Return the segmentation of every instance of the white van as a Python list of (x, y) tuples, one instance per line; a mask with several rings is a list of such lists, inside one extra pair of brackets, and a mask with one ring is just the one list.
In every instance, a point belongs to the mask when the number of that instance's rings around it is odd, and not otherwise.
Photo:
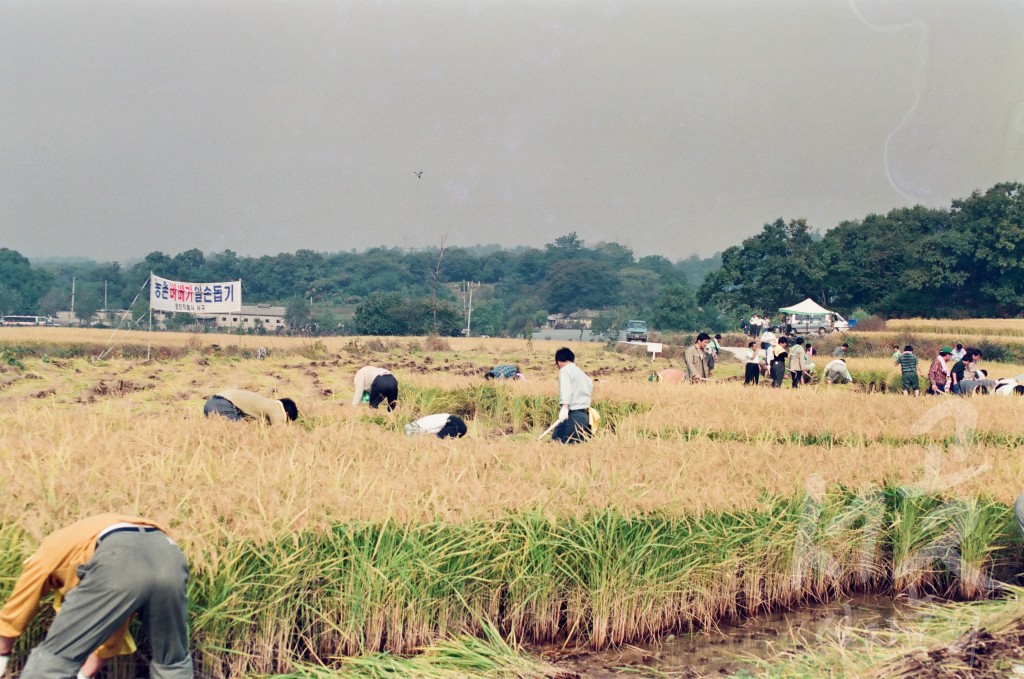
[(849, 322), (839, 314), (834, 312), (825, 314), (788, 314), (784, 317), (785, 325), (783, 330), (789, 334), (805, 335), (814, 334), (823, 335), (833, 332), (849, 332)]

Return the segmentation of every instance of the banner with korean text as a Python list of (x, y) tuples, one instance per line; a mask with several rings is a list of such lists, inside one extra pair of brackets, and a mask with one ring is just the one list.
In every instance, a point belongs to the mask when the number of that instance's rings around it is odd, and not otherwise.
[(241, 280), (225, 282), (209, 283), (180, 282), (165, 279), (151, 273), (150, 296), (150, 309), (155, 310), (195, 313), (208, 313), (237, 312), (241, 310)]

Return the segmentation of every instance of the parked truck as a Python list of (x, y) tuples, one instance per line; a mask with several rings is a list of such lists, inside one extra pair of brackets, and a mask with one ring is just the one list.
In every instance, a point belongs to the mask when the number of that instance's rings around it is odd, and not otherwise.
[(648, 342), (648, 331), (646, 322), (642, 320), (629, 320), (626, 325), (626, 342)]

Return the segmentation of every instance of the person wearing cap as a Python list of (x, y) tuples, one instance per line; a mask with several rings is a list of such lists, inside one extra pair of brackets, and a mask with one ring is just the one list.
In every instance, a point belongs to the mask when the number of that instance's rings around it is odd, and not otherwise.
[(943, 346), (929, 368), (928, 376), (930, 384), (929, 394), (949, 394), (949, 387), (951, 380), (951, 374), (950, 357), (952, 353), (952, 349), (947, 346)]
[(574, 363), (575, 355), (570, 349), (563, 347), (556, 351), (555, 360), (558, 368), (559, 388), (559, 416), (550, 438), (568, 445), (583, 442), (592, 435), (589, 410), (591, 405), (593, 385), (591, 379)]
[(710, 376), (710, 371), (708, 365), (708, 360), (707, 347), (711, 340), (710, 334), (703, 332), (698, 334), (694, 344), (687, 348), (684, 352), (684, 362), (687, 374), (687, 380), (694, 382), (698, 382), (707, 381)]
[(187, 620), (187, 597), (188, 567), (184, 556), (161, 524), (136, 516), (109, 513), (90, 516), (50, 534), (24, 563), (23, 569), (0, 613), (0, 677), (4, 674), (15, 640), (21, 637), (38, 611), (42, 599), (53, 592), (56, 614), (43, 641), (32, 650), (20, 676), (26, 678), (90, 677), (109, 658), (134, 652), (134, 643), (127, 631), (130, 620), (137, 614), (152, 651), (150, 674), (154, 679), (191, 679), (193, 675)]
[(771, 351), (771, 357), (769, 365), (770, 374), (773, 388), (781, 388), (782, 382), (785, 376), (788, 353), (789, 338), (785, 337), (778, 338), (778, 344)]
[(227, 389), (219, 392), (208, 399), (204, 406), (204, 416), (217, 415), (232, 420), (253, 419), (270, 424), (283, 424), (297, 419), (298, 413), (297, 406), (291, 398), (271, 399), (251, 391), (236, 389)]
[[(393, 411), (397, 404), (398, 394), (398, 382), (392, 373), (386, 369), (373, 366), (365, 366), (357, 371), (354, 377), (354, 394), (351, 406), (357, 406), (362, 402), (368, 402), (370, 407), (376, 409), (383, 401), (387, 400), (387, 411)], [(364, 400), (364, 392), (367, 396)]]

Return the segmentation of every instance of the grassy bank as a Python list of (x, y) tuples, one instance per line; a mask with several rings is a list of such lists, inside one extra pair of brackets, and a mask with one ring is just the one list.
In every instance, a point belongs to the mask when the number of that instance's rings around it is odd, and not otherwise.
[(1024, 629), (1024, 592), (1013, 587), (1008, 595), (998, 599), (967, 603), (924, 601), (917, 604), (917, 621), (857, 630), (842, 625), (823, 636), (814, 648), (786, 653), (783, 658), (753, 663), (751, 670), (740, 673), (740, 677), (756, 676), (767, 679), (808, 679), (826, 676), (858, 677), (876, 679), (892, 677), (961, 677), (982, 678), (1015, 676), (1013, 666), (1024, 664), (1024, 647), (1020, 644)]
[[(265, 542), (226, 540), (207, 551), (188, 554), (193, 571), (189, 592), (193, 638), (202, 677), (229, 677), (294, 671), (298, 664), (345, 668), (346, 657), (382, 652), (404, 654), (463, 633), (486, 638), (490, 627), (521, 642), (570, 641), (600, 648), (708, 626), (715, 622), (807, 600), (821, 601), (858, 591), (927, 592), (973, 599), (991, 593), (990, 574), (1004, 575), (1020, 556), (1008, 507), (989, 500), (948, 498), (893, 487), (857, 492), (837, 488), (820, 494), (768, 499), (746, 512), (707, 512), (700, 516), (628, 515), (608, 510), (556, 521), (538, 512), (507, 515), (497, 520), (460, 523), (337, 523), (326, 531), (290, 533)], [(2, 581), (7, 589), (18, 571), (24, 538), (9, 527), (0, 532), (5, 560)]]

